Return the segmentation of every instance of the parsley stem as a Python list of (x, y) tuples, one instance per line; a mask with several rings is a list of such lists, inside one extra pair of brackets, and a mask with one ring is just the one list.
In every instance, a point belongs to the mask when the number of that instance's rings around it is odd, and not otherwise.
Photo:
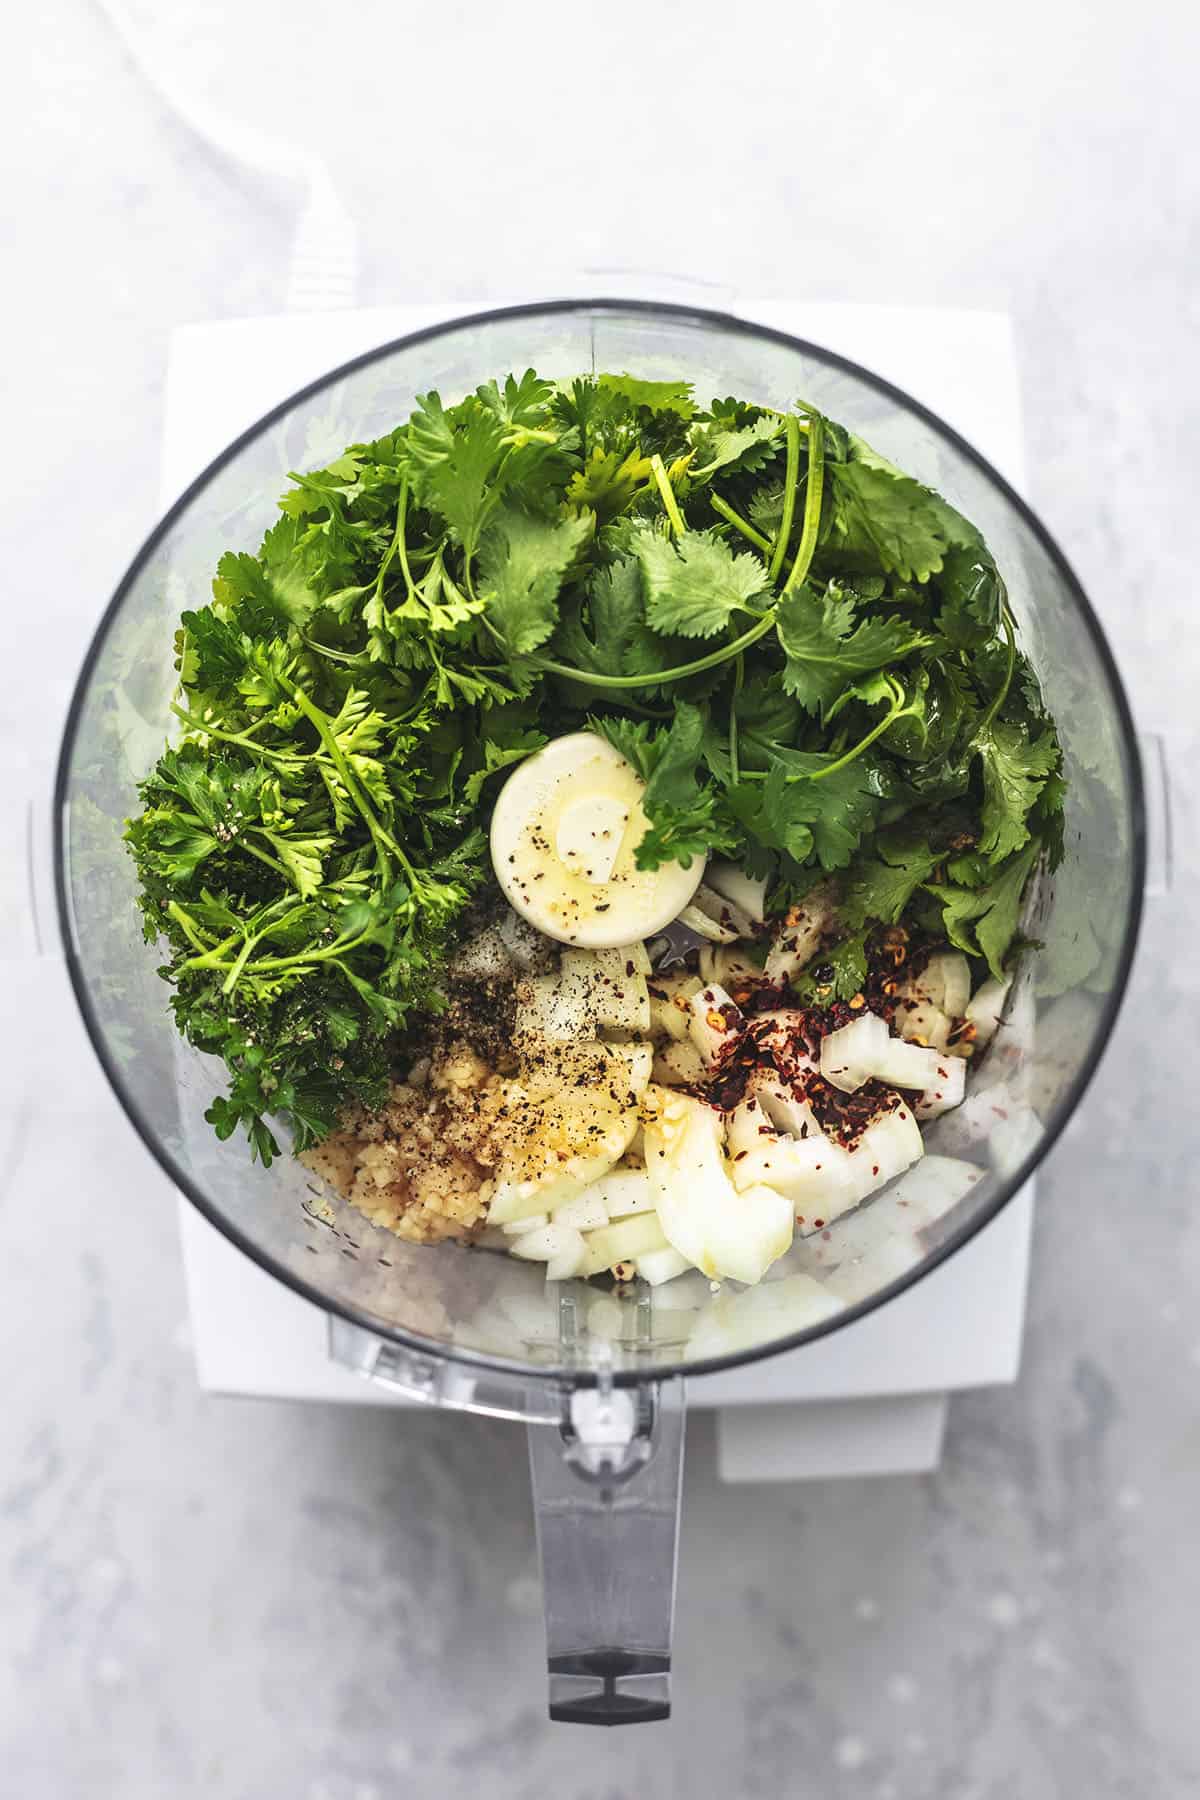
[(172, 702), (170, 709), (193, 733), (211, 737), (249, 749), (255, 756), (279, 763), (296, 765), (296, 754), (273, 751), (252, 738), (250, 734), (266, 723), (265, 719), (257, 722), (244, 733), (234, 733), (223, 730), (207, 722), (197, 720), (191, 712)]
[(808, 460), (808, 474), (802, 535), (796, 556), (783, 591), (785, 597), (802, 583), (806, 577), (816, 549), (820, 522), (824, 484), (825, 444), (824, 420), (821, 414), (813, 412), (809, 429)]
[(416, 885), (415, 871), (404, 852), (378, 820), (360, 787), (330, 729), (328, 718), (311, 700), (301, 687), (294, 685), (291, 690), (298, 705), (314, 726), (347, 791), (364, 820), (376, 848), (385, 881), (390, 873), (389, 850), (395, 855), (411, 882)]
[(710, 494), (710, 503), (715, 511), (732, 525), (750, 542), (765, 554), (769, 554), (771, 550), (771, 541), (735, 511), (720, 495)]
[(786, 465), (782, 516), (769, 566), (769, 578), (773, 586), (778, 580), (790, 541), (798, 482), (800, 435), (798, 422), (794, 414), (789, 414), (785, 423), (786, 443)]
[(170, 901), (166, 909), (168, 914), (179, 926), (197, 951), (206, 955), (212, 947), (205, 943), (193, 921), (181, 905), (175, 901)]
[(290, 884), (292, 879), (282, 863), (268, 853), (258, 848), (244, 836), (240, 836), (237, 841), (241, 848), (249, 853), (282, 876), (284, 880)]
[(739, 780), (738, 730), (737, 704), (742, 689), (744, 677), (744, 654), (739, 654), (736, 660), (732, 693), (730, 704), (729, 735), (729, 756), (732, 783), (736, 784)]
[(686, 525), (681, 512), (661, 455), (656, 452), (651, 458), (651, 468), (663, 502), (665, 511), (676, 536), (680, 536), (686, 531)]
[[(409, 563), (406, 539), (406, 523), (409, 493), (409, 478), (407, 474), (402, 479), (398, 504), (396, 528), (392, 548), (397, 554), (404, 580), (408, 599), (412, 600), (417, 596)], [(380, 583), (388, 562), (386, 558), (380, 573)]]
[(549, 659), (536, 658), (536, 666), (545, 671), (576, 681), (584, 681), (588, 686), (609, 689), (625, 689), (661, 685), (686, 678), (722, 664), (737, 656), (761, 639), (775, 625), (775, 614), (773, 609), (760, 617), (752, 627), (735, 640), (692, 662), (666, 670), (634, 675), (606, 675), (587, 673)]

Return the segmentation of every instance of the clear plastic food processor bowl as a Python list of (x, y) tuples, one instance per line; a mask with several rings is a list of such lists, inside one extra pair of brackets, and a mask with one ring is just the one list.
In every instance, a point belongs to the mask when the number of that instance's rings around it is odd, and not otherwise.
[[(1071, 570), (1030, 510), (968, 445), (913, 400), (840, 358), (771, 330), (685, 307), (601, 300), (514, 308), (454, 322), (383, 346), (300, 392), (230, 446), (180, 500), (142, 548), (102, 618), (74, 697), (57, 777), (57, 880), (62, 929), (75, 990), (97, 1053), (126, 1112), (173, 1181), (245, 1254), (329, 1314), (333, 1355), (430, 1403), (527, 1420), (545, 1587), (552, 1717), (613, 1724), (667, 1716), (685, 1377), (786, 1350), (846, 1326), (944, 1261), (1003, 1207), (1053, 1143), (1085, 1088), (1113, 1024), (1131, 962), (1143, 889), (1144, 815), (1137, 748), (1122, 688), (1098, 623)], [(700, 1276), (615, 1298), (578, 1281), (545, 1284), (541, 1268), (489, 1254), (409, 1246), (370, 1224), (286, 1157), (264, 1172), (236, 1142), (220, 1145), (203, 1118), (223, 1072), (176, 1038), (154, 947), (144, 943), (122, 825), (171, 725), (173, 635), (181, 609), (205, 603), (221, 552), (258, 546), (290, 469), (318, 466), (346, 446), (390, 431), (430, 387), (453, 399), (490, 376), (533, 366), (550, 378), (596, 369), (693, 382), (700, 396), (735, 394), (784, 409), (801, 395), (947, 497), (984, 531), (1006, 580), (1021, 636), (1062, 734), (1068, 780), (1065, 862), (1041, 887), (1027, 931), (1044, 946), (1020, 970), (998, 1040), (973, 1076), (967, 1104), (926, 1129), (928, 1152), (977, 1165), (974, 1184), (929, 1182), (921, 1207), (898, 1207), (885, 1192), (792, 1251), (759, 1288), (713, 1294)]]

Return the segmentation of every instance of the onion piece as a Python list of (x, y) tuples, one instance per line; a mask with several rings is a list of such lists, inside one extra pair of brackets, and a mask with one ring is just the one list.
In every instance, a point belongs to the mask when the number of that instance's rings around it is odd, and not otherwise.
[(732, 1043), (745, 1028), (745, 1018), (724, 988), (715, 984), (701, 990), (690, 998), (692, 1016), (689, 1028), (693, 1043), (707, 1064), (711, 1064), (718, 1056), (725, 1046)]
[(926, 1089), (916, 1101), (914, 1109), (918, 1120), (930, 1120), (958, 1106), (963, 1102), (965, 1091), (966, 1063), (962, 1058), (948, 1057), (939, 1066), (939, 1078), (936, 1086)]
[(1000, 1023), (1012, 984), (1011, 978), (1002, 981), (991, 979), (983, 983), (964, 1009), (964, 1016), (975, 1028), (974, 1043), (981, 1049), (985, 1048), (992, 1040)]
[(589, 1233), (587, 1239), (589, 1258), (601, 1257), (600, 1267), (611, 1268), (616, 1264), (665, 1247), (667, 1239), (655, 1212), (625, 1218)]
[[(663, 1249), (647, 1252), (635, 1258), (636, 1272), (651, 1286), (656, 1287), (673, 1280), (687, 1271), (691, 1266), (679, 1252), (669, 1245)], [(659, 1316), (656, 1308), (655, 1317), (657, 1323)]]
[(572, 1227), (553, 1223), (521, 1234), (513, 1240), (509, 1254), (527, 1260), (549, 1262), (553, 1259), (574, 1253), (582, 1263), (585, 1246), (583, 1235)]
[(722, 898), (736, 906), (756, 923), (764, 923), (767, 879), (750, 877), (738, 864), (720, 861), (710, 863), (706, 871), (706, 884)]
[(549, 1214), (544, 1211), (521, 1218), (515, 1219), (500, 1226), (499, 1230), (507, 1237), (514, 1237), (532, 1229), (537, 1229), (550, 1224)]
[(822, 1041), (820, 1051), (820, 1067), (822, 1076), (833, 1086), (844, 1092), (855, 1092), (877, 1073), (881, 1058), (886, 1055), (889, 1042), (887, 1023), (875, 1013), (865, 1012), (848, 1024), (828, 1034)]

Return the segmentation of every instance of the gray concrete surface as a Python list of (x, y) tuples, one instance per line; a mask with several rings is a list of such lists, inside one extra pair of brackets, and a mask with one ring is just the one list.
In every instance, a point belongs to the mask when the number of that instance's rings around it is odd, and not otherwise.
[(687, 1480), (674, 1723), (608, 1736), (547, 1727), (542, 1712), (540, 1620), (521, 1434), (480, 1421), (219, 1401), (193, 1389), (169, 1193), (103, 1090), (56, 970), (28, 962), (16, 802), (46, 775), (69, 680), (94, 614), (153, 516), (166, 331), (178, 320), (278, 310), (296, 197), (286, 181), (248, 176), (181, 126), (133, 68), (104, 13), (77, 0), (51, 0), (6, 21), (10, 97), (0, 117), (5, 374), (0, 716), (6, 754), (5, 977), (0, 1228), (0, 1794), (27, 1800), (381, 1800), (394, 1794), (619, 1800), (635, 1795), (822, 1796), (822, 1800), (1174, 1800), (1200, 1785), (1200, 1719), (1193, 1701), (1200, 1592), (1200, 1243), (1191, 1101), (1196, 1054), (1195, 576), (1197, 255), (1194, 8), (1109, 3), (721, 8), (709, 1), (598, 15), (549, 7), (234, 5), (139, 10), (157, 56), (236, 115), (333, 155), (364, 242), (363, 302), (505, 290), (527, 271), (591, 263), (669, 269), (778, 293), (1009, 308), (1019, 333), (1032, 494), (1076, 563), (1105, 620), (1144, 722), (1170, 734), (1177, 809), (1175, 894), (1150, 910), (1135, 988), (1099, 1079), (1042, 1181), (1026, 1367), (1018, 1388), (955, 1401), (944, 1467), (931, 1479), (757, 1490), (720, 1488), (703, 1424), (694, 1434)]

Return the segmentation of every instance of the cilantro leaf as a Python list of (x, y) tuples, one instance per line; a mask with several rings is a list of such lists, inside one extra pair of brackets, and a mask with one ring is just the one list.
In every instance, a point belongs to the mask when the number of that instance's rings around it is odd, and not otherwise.
[(850, 439), (850, 460), (829, 462), (832, 509), (829, 545), (833, 550), (874, 564), (906, 581), (925, 582), (942, 570), (950, 545), (979, 546), (979, 533), (935, 492), (895, 468), (857, 439)]
[(784, 418), (775, 414), (763, 414), (747, 424), (732, 428), (719, 424), (696, 427), (689, 436), (694, 456), (688, 472), (691, 483), (703, 483), (718, 473), (729, 474), (736, 470), (741, 473), (758, 472), (772, 460), (783, 441)]
[(644, 380), (625, 373), (621, 375), (601, 374), (597, 377), (597, 386), (607, 398), (621, 400), (633, 409), (643, 408), (653, 412), (669, 412), (685, 420), (690, 419), (695, 411), (692, 384), (687, 382)]
[(646, 618), (656, 632), (691, 637), (710, 637), (725, 629), (736, 612), (744, 610), (768, 588), (767, 570), (752, 553), (733, 553), (724, 541), (707, 532), (685, 531), (673, 545), (651, 529), (639, 532), (635, 548), (644, 575)]
[(549, 520), (509, 507), (498, 514), (480, 551), (481, 586), (486, 600), (485, 617), (501, 639), (510, 657), (525, 657), (552, 637), (558, 620), (558, 596), (564, 577), (593, 530), (591, 515)]
[(927, 843), (917, 839), (893, 840), (881, 835), (876, 844), (876, 854), (857, 859), (848, 872), (839, 912), (849, 925), (860, 927), (871, 921), (892, 925), (898, 921), (918, 888), (929, 878), (939, 858)]
[(1027, 842), (1030, 836), (1028, 815), (1060, 757), (1057, 742), (1050, 728), (1032, 742), (1020, 726), (995, 721), (978, 736), (975, 747), (982, 764), (983, 789), (981, 850), (993, 861), (1000, 861)]
[(826, 959), (832, 972), (834, 996), (837, 1000), (848, 1001), (861, 993), (867, 978), (867, 964), (864, 933), (860, 932), (843, 939), (828, 952)]
[(693, 858), (727, 846), (727, 835), (716, 820), (715, 793), (701, 787), (698, 777), (706, 726), (705, 714), (699, 707), (680, 701), (670, 726), (664, 729), (618, 717), (596, 717), (589, 724), (623, 754), (647, 783), (642, 803), (650, 827), (635, 851), (638, 868), (654, 869), (671, 860), (688, 865)]
[(1032, 840), (1022, 852), (1006, 861), (989, 884), (976, 888), (964, 888), (943, 884), (927, 884), (927, 890), (941, 906), (943, 927), (950, 943), (972, 955), (984, 955), (992, 976), (1001, 980), (1005, 957), (1016, 935), (1025, 888), (1041, 849), (1040, 841)]
[(860, 675), (893, 664), (926, 645), (930, 640), (901, 617), (867, 618), (856, 624), (854, 604), (838, 584), (831, 581), (819, 596), (806, 584), (784, 598), (777, 608), (776, 629), (786, 660), (782, 676), (783, 687), (809, 712), (826, 712), (840, 693)]

